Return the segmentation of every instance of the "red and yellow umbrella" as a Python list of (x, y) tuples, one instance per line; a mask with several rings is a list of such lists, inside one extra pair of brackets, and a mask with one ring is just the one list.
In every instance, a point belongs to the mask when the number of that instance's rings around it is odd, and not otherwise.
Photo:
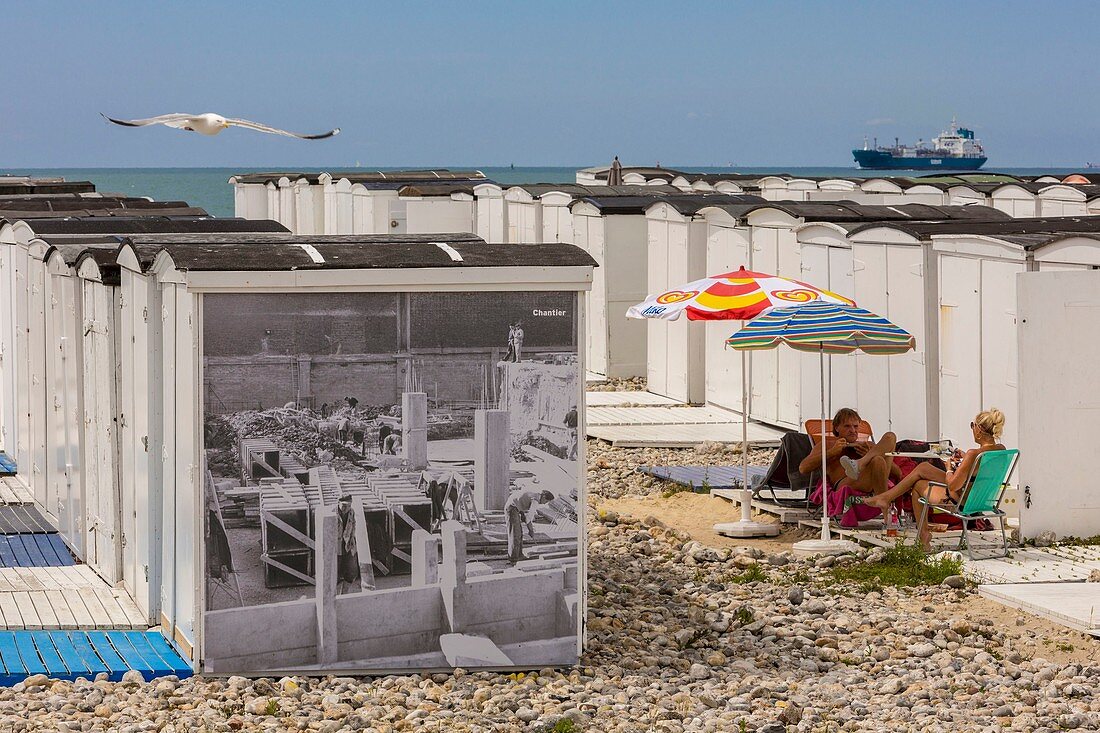
[(680, 288), (651, 296), (627, 311), (627, 317), (675, 320), (684, 312), (690, 320), (750, 320), (775, 308), (795, 306), (811, 302), (821, 302), (854, 306), (854, 301), (839, 295), (796, 280), (746, 270), (743, 266), (737, 271), (697, 280)]

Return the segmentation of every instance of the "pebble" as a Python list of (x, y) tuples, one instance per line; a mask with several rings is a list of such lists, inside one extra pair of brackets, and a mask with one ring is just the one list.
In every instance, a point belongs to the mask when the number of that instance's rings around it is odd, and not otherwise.
[(945, 578), (942, 582), (944, 586), (955, 589), (961, 589), (966, 587), (967, 582), (964, 576), (960, 575), (952, 575)]
[[(946, 586), (868, 591), (839, 586), (816, 563), (758, 547), (709, 547), (651, 517), (640, 519), (616, 512), (594, 513), (599, 500), (620, 496), (660, 494), (668, 486), (633, 472), (636, 464), (728, 464), (732, 449), (614, 449), (593, 441), (588, 443), (590, 508), (588, 646), (578, 668), (532, 670), (522, 677), (467, 668), (450, 674), (394, 675), (366, 678), (293, 676), (252, 680), (241, 677), (111, 681), (55, 682), (40, 674), (0, 693), (0, 731), (252, 731), (296, 730), (323, 733), (351, 730), (396, 733), (415, 730), (548, 732), (554, 730), (681, 733), (855, 731), (1100, 730), (1100, 668), (1098, 643), (1079, 634), (1045, 635), (1014, 621), (991, 623), (972, 589)], [(1056, 642), (1076, 646), (1076, 664), (1054, 660)], [(744, 568), (758, 564), (767, 579), (736, 583)], [(770, 461), (770, 452), (751, 451), (757, 466)], [(875, 549), (847, 561), (875, 562)]]

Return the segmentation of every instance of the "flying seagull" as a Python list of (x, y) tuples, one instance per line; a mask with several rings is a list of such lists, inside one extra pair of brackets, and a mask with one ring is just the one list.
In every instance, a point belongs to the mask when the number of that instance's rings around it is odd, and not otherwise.
[(324, 139), (337, 135), (341, 130), (337, 128), (324, 133), (309, 135), (294, 133), (243, 119), (226, 118), (214, 113), (194, 115), (183, 113), (167, 114), (145, 119), (125, 120), (111, 118), (101, 114), (104, 118), (113, 123), (129, 127), (138, 127), (157, 124), (161, 124), (174, 128), (197, 132), (209, 136), (216, 135), (231, 126), (241, 127), (267, 133), (311, 140)]

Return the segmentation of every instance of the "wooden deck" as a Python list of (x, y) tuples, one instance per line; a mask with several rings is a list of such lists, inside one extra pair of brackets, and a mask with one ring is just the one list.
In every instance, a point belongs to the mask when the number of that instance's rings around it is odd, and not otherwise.
[[(781, 523), (798, 523), (803, 520), (812, 518), (812, 512), (803, 505), (793, 506), (782, 505), (758, 499), (752, 499), (752, 510), (776, 516)], [(740, 508), (741, 498), (743, 493), (741, 489), (711, 489), (711, 495), (731, 502)]]
[(0, 476), (0, 505), (21, 504), (33, 504), (33, 497), (30, 491), (23, 483), (13, 476)]
[(173, 674), (180, 678), (191, 677), (192, 671), (188, 664), (167, 642), (159, 632), (104, 631), (0, 631), (0, 685), (12, 685), (34, 674), (44, 674), (53, 679), (74, 680), (78, 678), (93, 679), (100, 673), (107, 674), (109, 680), (119, 682), (128, 670), (139, 670), (147, 681), (159, 676)]
[(126, 592), (109, 586), (85, 564), (66, 567), (0, 568), (0, 629), (8, 630), (69, 629), (98, 629), (146, 630), (150, 624)]

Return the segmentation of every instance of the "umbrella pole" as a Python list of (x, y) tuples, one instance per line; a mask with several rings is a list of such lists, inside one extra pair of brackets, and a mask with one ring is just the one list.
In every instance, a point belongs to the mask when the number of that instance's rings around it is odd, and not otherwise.
[(738, 538), (771, 537), (780, 535), (779, 524), (753, 521), (752, 516), (752, 491), (748, 479), (748, 445), (747, 432), (748, 388), (747, 355), (743, 349), (741, 353), (742, 379), (742, 398), (741, 403), (742, 425), (742, 474), (741, 517), (740, 521), (714, 524), (713, 528), (716, 533), (729, 537)]
[(747, 397), (746, 352), (742, 349), (741, 354), (742, 388), (741, 404), (742, 422), (742, 497), (741, 501), (742, 517), (742, 522), (752, 522), (751, 507), (752, 491), (749, 484), (747, 467), (748, 469), (747, 410)]
[(821, 386), (821, 438), (822, 460), (823, 513), (821, 537), (822, 541), (831, 541), (830, 522), (828, 507), (828, 491), (829, 485), (827, 471), (827, 453), (825, 423), (826, 418), (825, 403), (825, 379), (823, 342), (819, 346), (819, 355)]

